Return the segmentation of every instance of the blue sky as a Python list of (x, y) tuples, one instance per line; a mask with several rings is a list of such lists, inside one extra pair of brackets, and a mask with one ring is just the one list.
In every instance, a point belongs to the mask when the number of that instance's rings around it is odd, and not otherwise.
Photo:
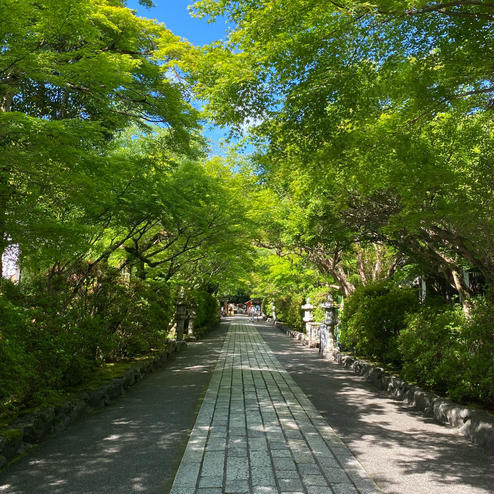
[[(188, 7), (192, 2), (192, 0), (154, 0), (155, 7), (149, 9), (139, 5), (138, 0), (127, 0), (127, 7), (137, 10), (137, 14), (142, 17), (152, 18), (164, 23), (173, 33), (186, 39), (190, 42), (196, 45), (203, 45), (219, 39), (226, 39), (227, 24), (224, 18), (220, 18), (214, 23), (209, 23), (204, 19), (192, 18), (188, 11)], [(207, 126), (204, 131), (205, 136), (211, 141), (212, 154), (224, 154), (219, 143), (226, 136), (227, 132), (219, 128)]]
[(198, 45), (206, 44), (219, 39), (224, 39), (226, 35), (226, 22), (224, 18), (220, 18), (214, 23), (209, 23), (204, 19), (193, 18), (189, 15), (188, 6), (193, 0), (154, 0), (155, 7), (149, 9), (139, 5), (137, 0), (127, 0), (127, 7), (137, 10), (139, 16), (156, 19), (164, 24), (175, 34), (185, 38), (192, 43)]

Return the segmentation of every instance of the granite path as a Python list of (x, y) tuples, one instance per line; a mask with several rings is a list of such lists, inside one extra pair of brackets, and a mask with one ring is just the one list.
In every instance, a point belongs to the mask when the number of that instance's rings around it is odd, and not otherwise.
[(375, 494), (381, 492), (356, 459), (316, 409), (272, 353), (253, 323), (244, 318), (234, 318), (231, 323), (225, 342), (172, 487), (171, 494)]

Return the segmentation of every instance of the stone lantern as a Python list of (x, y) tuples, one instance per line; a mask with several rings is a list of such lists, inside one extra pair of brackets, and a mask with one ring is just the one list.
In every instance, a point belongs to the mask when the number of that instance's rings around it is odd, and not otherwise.
[(187, 312), (187, 307), (185, 303), (184, 299), (181, 295), (177, 300), (176, 305), (176, 337), (177, 341), (183, 340), (184, 327), (184, 323), (186, 318)]
[(188, 322), (187, 333), (189, 337), (194, 337), (194, 326), (195, 320), (197, 316), (197, 307), (198, 307), (194, 300), (193, 300), (189, 306), (188, 316)]
[(312, 313), (314, 311), (315, 307), (311, 304), (310, 305), (310, 300), (308, 297), (305, 304), (300, 307), (304, 310), (304, 314), (303, 321), (305, 322), (306, 326), (306, 341), (309, 343), (311, 339), (312, 322), (314, 321)]
[(331, 353), (335, 346), (335, 329), (337, 321), (337, 313), (338, 307), (335, 303), (331, 294), (329, 294), (326, 302), (322, 303), (320, 306), (325, 312), (325, 316), (324, 323), (321, 328), (321, 347), (320, 349), (321, 353)]
[(273, 323), (275, 326), (276, 322), (276, 308), (274, 302), (272, 305), (272, 315)]

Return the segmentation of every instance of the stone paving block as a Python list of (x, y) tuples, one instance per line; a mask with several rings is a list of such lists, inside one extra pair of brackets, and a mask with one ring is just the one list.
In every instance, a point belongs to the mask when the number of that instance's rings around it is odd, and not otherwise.
[[(331, 486), (334, 492), (334, 494), (360, 494), (353, 484), (334, 484)], [(311, 493), (311, 491), (307, 491), (311, 494), (320, 494), (318, 493)]]
[(269, 433), (269, 431), (266, 435), (270, 444), (274, 443), (278, 444), (283, 443), (285, 442), (285, 438), (283, 434), (281, 433)]
[(273, 463), (275, 470), (295, 470), (296, 466), (294, 462), (291, 458), (286, 458), (274, 457), (273, 459)]
[(224, 451), (213, 452), (207, 452), (205, 453), (202, 467), (201, 476), (223, 476), (224, 467), (225, 459), (225, 455)]
[(289, 431), (285, 431), (285, 433), (286, 437), (290, 440), (291, 439), (302, 440), (303, 438), (303, 437), (302, 433), (298, 430), (287, 430)]
[(279, 494), (280, 492), (275, 486), (261, 485), (257, 486), (253, 486), (253, 494)]
[(250, 490), (249, 489), (249, 484), (247, 480), (238, 480), (236, 481), (227, 481), (225, 488), (225, 494), (249, 494)]
[(247, 432), (247, 434), (250, 441), (250, 438), (265, 438), (265, 434), (262, 427), (260, 425), (259, 427), (253, 428), (249, 428)]
[(327, 486), (327, 482), (323, 476), (322, 475), (302, 474), (302, 478), (304, 485), (308, 486), (312, 485), (319, 486)]
[(296, 468), (292, 470), (285, 470), (275, 471), (275, 474), (276, 478), (295, 478), (299, 479), (301, 477), (300, 476)]
[(291, 453), (290, 449), (286, 448), (284, 449), (275, 449), (271, 451), (271, 454), (273, 458), (291, 458)]
[(340, 468), (323, 468), (323, 472), (327, 479), (328, 479), (330, 483), (350, 483), (351, 481), (346, 473)]
[(251, 451), (250, 454), (250, 463), (252, 467), (271, 467), (271, 459), (267, 451), (259, 450), (255, 451)]
[(321, 471), (319, 467), (316, 463), (298, 463), (297, 466), (301, 474), (314, 475), (321, 475)]
[(187, 448), (182, 458), (182, 462), (191, 463), (199, 463), (203, 460), (202, 459), (204, 452), (203, 448), (194, 449), (190, 448)]
[(315, 461), (313, 456), (312, 453), (308, 452), (300, 452), (295, 451), (293, 454), (294, 459), (297, 464), (302, 463), (310, 463)]
[(228, 434), (228, 430), (226, 424), (224, 425), (218, 425), (210, 427), (210, 431), (211, 435), (218, 437), (226, 437)]
[(335, 447), (331, 446), (330, 448), (335, 457), (336, 457), (343, 466), (347, 465), (352, 465), (354, 462), (355, 458), (347, 448), (343, 446), (344, 447)]
[(281, 490), (282, 491), (299, 491), (303, 490), (303, 486), (299, 478), (278, 478), (278, 483)]
[(274, 486), (276, 485), (274, 473), (272, 468), (251, 466), (251, 480), (253, 486)]
[(229, 445), (228, 452), (228, 456), (241, 457), (247, 457), (247, 446), (246, 444), (244, 445)]
[(279, 441), (269, 441), (269, 447), (271, 450), (280, 449), (286, 449), (287, 447), (287, 442), (283, 440)]
[(227, 457), (227, 466), (226, 477), (227, 481), (238, 480), (244, 480), (249, 478), (249, 467), (248, 463), (245, 458), (231, 457)]
[[(190, 488), (178, 487), (173, 487), (170, 492), (170, 494), (191, 494), (191, 492)], [(220, 494), (221, 494), (221, 490), (220, 489)]]
[(196, 485), (201, 464), (199, 463), (181, 463), (177, 473), (174, 480), (174, 487), (185, 487), (192, 488)]
[(231, 426), (230, 425), (229, 430), (230, 435), (242, 436), (246, 436), (247, 434), (246, 427), (244, 426)]
[(224, 437), (214, 437), (212, 438), (210, 437), (206, 445), (206, 451), (224, 451), (226, 448), (226, 438)]
[(218, 488), (222, 488), (223, 484), (223, 475), (220, 476), (200, 477), (199, 483), (199, 487), (202, 488), (210, 488), (214, 487)]
[(380, 492), (379, 488), (377, 486), (372, 480), (368, 478), (364, 478), (356, 479), (352, 478), (353, 483), (354, 483), (358, 490), (361, 494), (372, 494)]
[[(222, 489), (214, 488), (201, 488), (196, 492), (199, 494), (222, 494)], [(190, 490), (189, 492), (183, 494), (191, 494)], [(172, 493), (170, 494), (173, 494), (173, 490)]]
[[(310, 494), (332, 494), (333, 490), (332, 492), (328, 487), (318, 486), (307, 486), (307, 493)], [(355, 491), (349, 491), (349, 493), (347, 494), (351, 494)], [(340, 494), (344, 494), (344, 491), (339, 493)], [(334, 488), (334, 485), (330, 487)]]
[(339, 464), (335, 458), (331, 455), (332, 456), (326, 456), (318, 457), (319, 462), (323, 468), (323, 469), (328, 468), (341, 468)]

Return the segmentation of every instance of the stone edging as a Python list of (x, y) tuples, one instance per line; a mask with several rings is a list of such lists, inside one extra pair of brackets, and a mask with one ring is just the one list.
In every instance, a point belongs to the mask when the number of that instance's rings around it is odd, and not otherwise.
[(138, 363), (121, 376), (117, 377), (100, 387), (83, 393), (56, 406), (42, 408), (29, 415), (21, 417), (7, 429), (0, 431), (0, 470), (11, 461), (26, 452), (34, 445), (59, 432), (89, 413), (109, 405), (130, 387), (155, 370), (163, 366), (173, 353), (181, 351), (187, 347), (186, 342), (182, 341), (177, 342), (173, 340), (167, 345), (167, 349), (142, 363)]
[[(403, 401), (415, 409), (421, 411), (425, 417), (432, 417), (440, 423), (455, 427), (464, 436), (474, 443), (482, 447), (492, 455), (494, 451), (494, 420), (486, 411), (460, 405), (439, 396), (431, 392), (427, 392), (416, 386), (412, 386), (405, 381), (389, 374), (382, 369), (367, 362), (342, 353), (336, 349), (329, 354), (323, 354), (326, 358), (333, 360), (343, 367), (353, 369), (354, 373), (363, 377), (379, 389), (384, 391), (395, 399)], [(303, 344), (308, 344), (305, 334), (292, 330), (285, 325), (276, 321), (274, 325)]]

